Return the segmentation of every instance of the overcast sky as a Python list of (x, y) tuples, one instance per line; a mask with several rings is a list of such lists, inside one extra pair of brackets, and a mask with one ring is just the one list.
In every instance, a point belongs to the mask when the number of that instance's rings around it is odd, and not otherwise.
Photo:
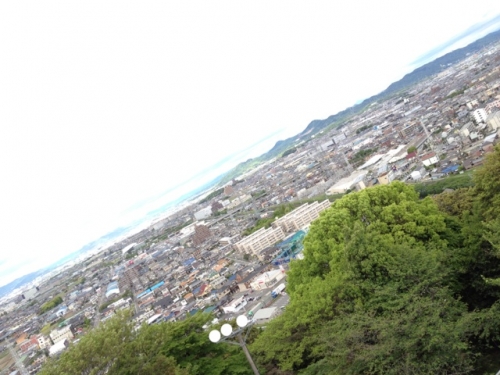
[(382, 90), (420, 64), (451, 49), (462, 46), (500, 27), (498, 22), (487, 22), (500, 13), (500, 2), (478, 0), (463, 8), (454, 2), (420, 1), (156, 1), (98, 1), (3, 1), (0, 6), (0, 286), (27, 272), (47, 265), (138, 215), (142, 202), (180, 185), (169, 197), (195, 187), (245, 159), (266, 152), (277, 141), (302, 131), (311, 120), (324, 118)]

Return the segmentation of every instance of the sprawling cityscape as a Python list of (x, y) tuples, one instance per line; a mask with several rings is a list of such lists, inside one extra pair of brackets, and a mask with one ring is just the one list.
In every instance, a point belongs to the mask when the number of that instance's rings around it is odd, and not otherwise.
[(336, 123), (294, 145), (280, 155), (235, 178), (230, 182), (207, 191), (194, 202), (122, 241), (82, 257), (75, 263), (67, 264), (2, 298), (0, 310), (0, 374), (37, 374), (49, 358), (55, 358), (79, 343), (82, 338), (125, 310), (131, 311), (130, 321), (137, 330), (144, 325), (181, 321), (200, 312), (209, 313), (214, 325), (233, 320), (244, 314), (256, 327), (263, 327), (286, 311), (290, 298), (287, 292), (287, 274), (291, 264), (304, 260), (303, 243), (312, 224), (342, 196), (398, 181), (411, 185), (428, 183), (456, 175), (466, 176), (482, 164), (498, 142), (500, 123), (500, 42), (471, 55), (458, 63), (443, 67), (441, 72), (387, 98), (376, 101), (341, 123)]

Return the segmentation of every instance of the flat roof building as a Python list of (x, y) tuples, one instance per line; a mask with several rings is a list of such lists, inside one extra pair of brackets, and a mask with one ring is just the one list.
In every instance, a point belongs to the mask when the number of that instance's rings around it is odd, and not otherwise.
[(278, 308), (276, 307), (268, 307), (270, 308), (265, 308), (258, 310), (255, 314), (253, 318), (256, 324), (263, 324), (268, 322), (274, 318), (277, 314), (278, 312)]
[(308, 225), (313, 221), (318, 218), (321, 211), (325, 210), (331, 206), (331, 201), (325, 200), (321, 202), (314, 202), (310, 204), (307, 203), (301, 206), (282, 217), (274, 221), (271, 225), (275, 228), (280, 227), (285, 232), (295, 232)]
[(64, 327), (63, 327), (57, 330), (55, 330), (51, 331), (50, 335), (49, 335), (53, 343), (56, 344), (61, 340), (70, 339), (74, 338), (74, 335), (71, 329), (71, 325), (68, 326)]
[(250, 253), (257, 255), (263, 250), (271, 246), (284, 239), (285, 235), (281, 227), (274, 228), (272, 227), (267, 229), (262, 228), (250, 235), (244, 238), (238, 242), (234, 245), (235, 249), (241, 252), (249, 254)]
[(120, 292), (117, 281), (114, 281), (109, 284), (108, 284), (105, 296), (108, 298), (112, 295), (115, 294), (119, 294)]

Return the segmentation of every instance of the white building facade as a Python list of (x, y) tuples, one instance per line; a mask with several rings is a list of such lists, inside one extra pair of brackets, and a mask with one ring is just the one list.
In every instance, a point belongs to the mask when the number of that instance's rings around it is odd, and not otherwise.
[(484, 123), (488, 115), (487, 114), (486, 110), (482, 108), (478, 109), (477, 109), (471, 113), (476, 123)]
[(500, 129), (500, 111), (495, 112), (497, 113), (493, 113), (488, 116), (486, 120), (486, 123), (491, 130), (496, 130)]
[(286, 237), (281, 227), (274, 228), (272, 227), (267, 229), (262, 228), (250, 235), (244, 238), (238, 242), (234, 245), (235, 249), (243, 253), (251, 254), (250, 253), (257, 255), (266, 248), (272, 246), (278, 242), (283, 240)]
[(325, 210), (331, 206), (331, 202), (327, 200), (320, 202), (314, 202), (310, 204), (307, 203), (301, 206), (289, 213), (273, 222), (272, 225), (275, 228), (280, 227), (284, 232), (288, 232), (297, 231), (304, 227), (308, 225), (319, 217), (320, 212)]
[(71, 326), (67, 326), (61, 328), (57, 330), (53, 330), (50, 334), (50, 337), (53, 343), (56, 344), (60, 341), (66, 339), (73, 339), (74, 335), (71, 329)]

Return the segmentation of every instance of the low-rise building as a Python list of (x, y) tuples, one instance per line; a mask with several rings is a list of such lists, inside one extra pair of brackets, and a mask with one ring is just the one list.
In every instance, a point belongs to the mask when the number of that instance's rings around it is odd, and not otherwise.
[(222, 310), (223, 308), (224, 313), (236, 313), (242, 309), (243, 309), (243, 307), (247, 305), (247, 301), (245, 297), (242, 296), (230, 302), (225, 306), (223, 306)]
[(422, 160), (423, 165), (427, 167), (435, 164), (438, 163), (439, 159), (435, 152), (429, 152), (421, 157), (421, 162)]
[(69, 346), (69, 341), (66, 339), (64, 339), (59, 341), (49, 348), (49, 356), (52, 357), (56, 356), (62, 352)]

